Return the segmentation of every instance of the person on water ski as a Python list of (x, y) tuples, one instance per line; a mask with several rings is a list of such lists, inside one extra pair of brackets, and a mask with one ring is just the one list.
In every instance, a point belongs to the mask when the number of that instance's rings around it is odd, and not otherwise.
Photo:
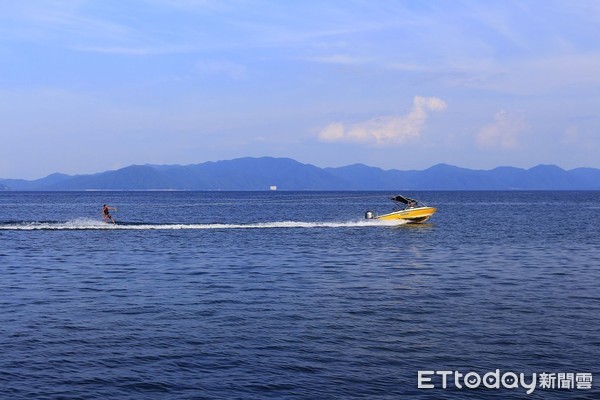
[(116, 208), (114, 207), (109, 206), (105, 204), (104, 203), (102, 210), (102, 217), (107, 224), (109, 221), (109, 220), (114, 224), (115, 222), (110, 213), (110, 210), (115, 210), (116, 212)]

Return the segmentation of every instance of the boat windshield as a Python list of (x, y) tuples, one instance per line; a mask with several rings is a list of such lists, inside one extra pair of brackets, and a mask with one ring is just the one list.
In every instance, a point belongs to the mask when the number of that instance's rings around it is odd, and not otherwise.
[(406, 197), (400, 195), (396, 195), (396, 196), (391, 197), (391, 200), (397, 203), (400, 203), (404, 205), (404, 208), (412, 208), (424, 206), (417, 201), (417, 200)]

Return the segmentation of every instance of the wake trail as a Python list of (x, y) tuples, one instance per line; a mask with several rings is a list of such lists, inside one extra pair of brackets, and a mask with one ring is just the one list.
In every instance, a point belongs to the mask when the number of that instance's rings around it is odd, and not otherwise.
[(242, 223), (238, 224), (220, 223), (193, 224), (175, 223), (156, 224), (138, 223), (122, 223), (117, 222), (117, 224), (107, 223), (91, 219), (76, 219), (64, 222), (50, 221), (25, 221), (0, 223), (0, 230), (22, 230), (26, 231), (39, 230), (185, 230), (234, 229), (281, 229), (302, 228), (306, 229), (311, 228), (352, 228), (363, 227), (394, 226), (403, 223), (396, 221), (392, 223), (386, 221), (368, 220), (307, 222), (299, 221), (279, 221), (255, 223)]

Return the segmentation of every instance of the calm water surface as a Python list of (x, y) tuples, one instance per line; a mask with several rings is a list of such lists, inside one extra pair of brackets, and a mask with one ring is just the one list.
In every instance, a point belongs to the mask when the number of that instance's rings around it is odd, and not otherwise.
[[(407, 193), (439, 208), (427, 225), (379, 226), (361, 220), (365, 210), (389, 211), (388, 192), (124, 192), (0, 193), (0, 398), (13, 399), (451, 399), (537, 399), (600, 399), (600, 192), (435, 192)], [(417, 370), (446, 370), (484, 373), (497, 370), (526, 373), (529, 381), (532, 373), (593, 373), (592, 390), (537, 390), (528, 396), (523, 389), (442, 389), (439, 378), (433, 390), (417, 389)], [(105, 202), (117, 207), (117, 226), (102, 224), (99, 208)]]

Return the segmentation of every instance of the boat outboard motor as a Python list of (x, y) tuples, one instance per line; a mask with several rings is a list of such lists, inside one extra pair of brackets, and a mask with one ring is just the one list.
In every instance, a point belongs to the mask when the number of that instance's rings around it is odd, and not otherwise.
[(374, 219), (375, 216), (373, 212), (371, 211), (366, 211), (365, 215), (365, 219)]

